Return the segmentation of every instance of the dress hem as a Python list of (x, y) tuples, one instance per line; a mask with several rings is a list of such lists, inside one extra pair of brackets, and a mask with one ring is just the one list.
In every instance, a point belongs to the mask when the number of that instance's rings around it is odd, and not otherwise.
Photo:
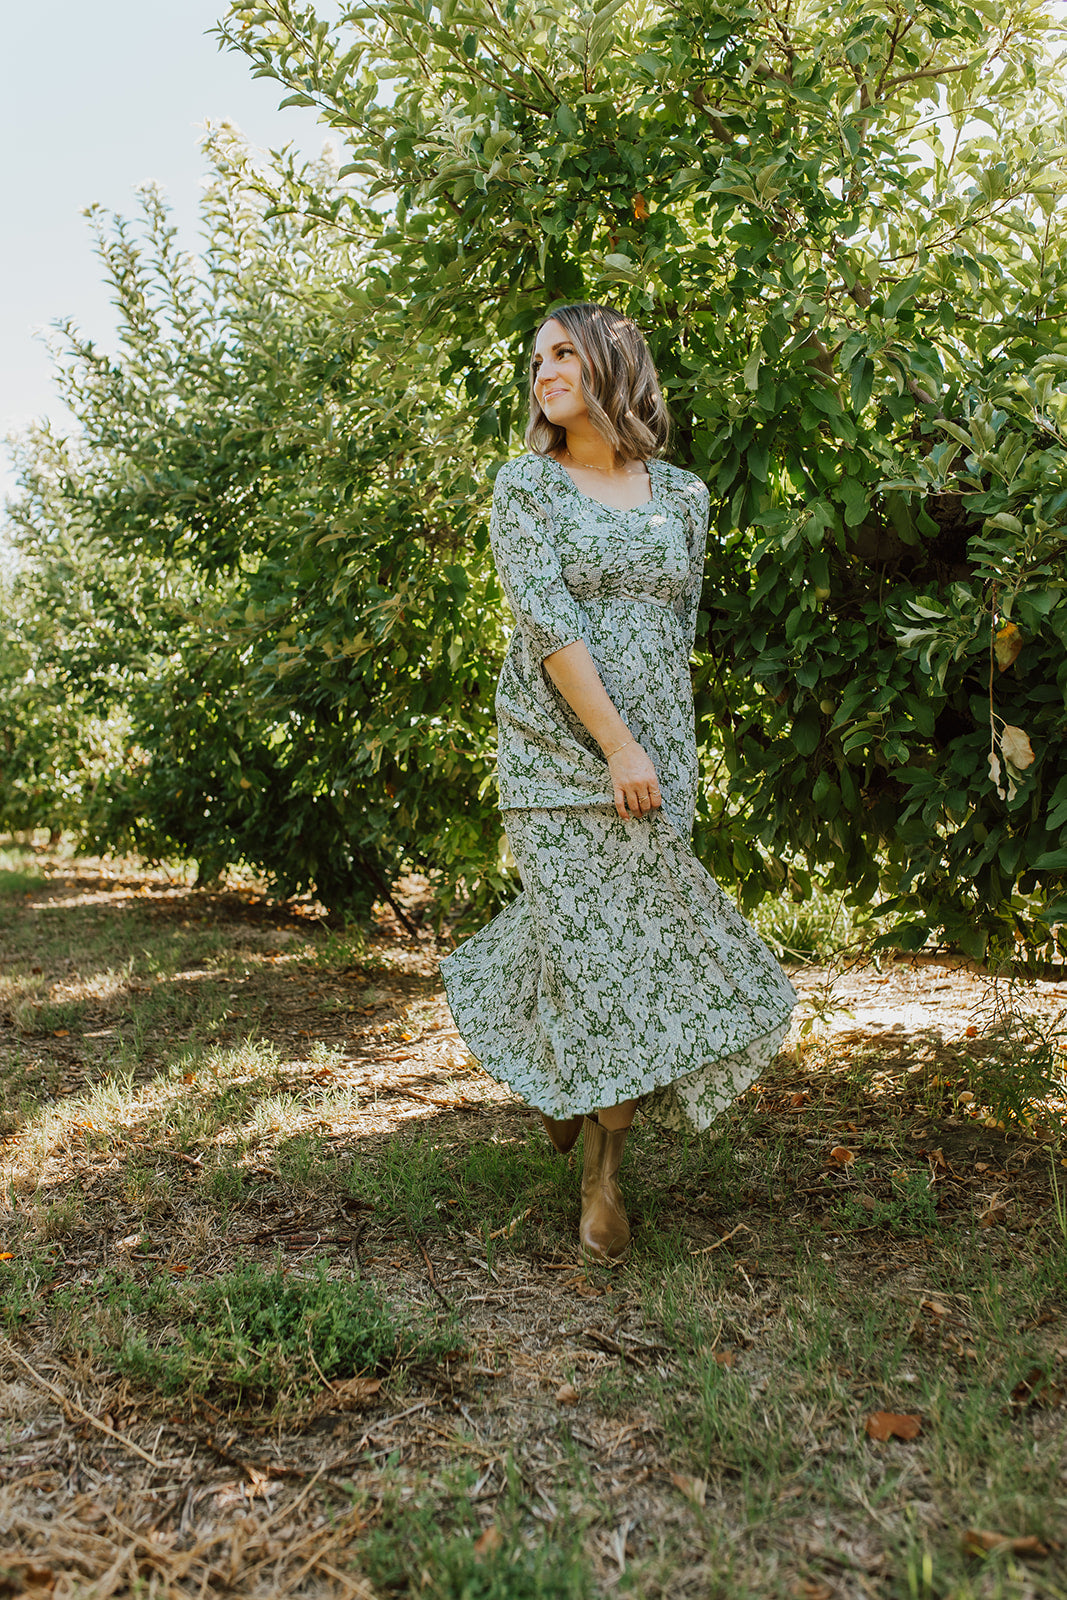
[[(771, 1026), (733, 1043), (728, 1051), (710, 1057), (694, 1051), (691, 1058), (681, 1061), (677, 1058), (625, 1080), (617, 1080), (613, 1087), (618, 1091), (616, 1103), (661, 1094), (694, 1075), (715, 1069), (729, 1078), (732, 1093), (715, 1097), (719, 1107), (708, 1119), (707, 1125), (729, 1104), (750, 1086), (778, 1052), (789, 1028), (792, 1006)], [(553, 1117), (564, 1119), (602, 1108), (560, 1099), (541, 1105), (534, 1096), (543, 1097), (527, 1067), (512, 1055), (478, 1055), (476, 1027), (459, 1015), (449, 987), (448, 974), (442, 970), (447, 999), (459, 1032), (480, 1067), (493, 1079), (511, 1090), (524, 1103)], [(762, 1065), (754, 1065), (752, 1057), (765, 1044), (770, 1051)], [(728, 1067), (732, 1061), (742, 1070), (738, 1078), (732, 1078)]]

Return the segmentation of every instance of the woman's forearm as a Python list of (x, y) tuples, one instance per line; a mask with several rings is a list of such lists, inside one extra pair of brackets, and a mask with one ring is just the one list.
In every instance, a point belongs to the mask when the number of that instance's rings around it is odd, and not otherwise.
[(589, 732), (597, 741), (606, 756), (630, 742), (632, 735), (611, 700), (584, 641), (578, 640), (544, 658), (544, 666), (552, 682)]

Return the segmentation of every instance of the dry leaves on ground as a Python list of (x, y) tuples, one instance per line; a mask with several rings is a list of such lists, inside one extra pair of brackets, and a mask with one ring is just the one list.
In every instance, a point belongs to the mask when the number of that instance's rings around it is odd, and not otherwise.
[(705, 1479), (678, 1473), (671, 1473), (670, 1478), (675, 1487), (688, 1499), (697, 1506), (703, 1508), (706, 1502), (707, 1483)]
[(904, 1440), (911, 1440), (917, 1437), (921, 1431), (922, 1419), (920, 1415), (891, 1413), (878, 1411), (870, 1414), (866, 1419), (865, 1430), (867, 1436), (874, 1440), (885, 1441), (892, 1437)]
[(1023, 1536), (1011, 1536), (987, 1530), (967, 1529), (963, 1536), (963, 1548), (970, 1554), (985, 1554), (1006, 1549), (1018, 1556), (1036, 1558), (1046, 1558), (1051, 1552), (1050, 1547), (1033, 1535)]

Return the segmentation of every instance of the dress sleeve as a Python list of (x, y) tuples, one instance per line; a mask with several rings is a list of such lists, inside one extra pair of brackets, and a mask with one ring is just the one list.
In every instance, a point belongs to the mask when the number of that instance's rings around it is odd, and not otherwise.
[(508, 601), (532, 657), (538, 661), (584, 636), (582, 610), (567, 588), (558, 555), (552, 542), (549, 512), (536, 486), (524, 481), (518, 473), (505, 467), (497, 476), (490, 522), (490, 538), (497, 571)]
[(706, 487), (697, 479), (691, 479), (683, 491), (686, 501), (689, 571), (686, 589), (677, 602), (677, 611), (689, 652), (694, 649), (697, 621), (703, 585), (706, 544), (710, 513), (710, 496)]

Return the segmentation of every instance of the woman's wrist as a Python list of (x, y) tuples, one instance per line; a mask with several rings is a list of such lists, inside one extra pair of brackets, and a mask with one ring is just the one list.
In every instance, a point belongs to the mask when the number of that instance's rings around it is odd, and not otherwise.
[(609, 762), (612, 757), (630, 745), (637, 742), (632, 735), (629, 735), (610, 748), (601, 747), (606, 758)]

